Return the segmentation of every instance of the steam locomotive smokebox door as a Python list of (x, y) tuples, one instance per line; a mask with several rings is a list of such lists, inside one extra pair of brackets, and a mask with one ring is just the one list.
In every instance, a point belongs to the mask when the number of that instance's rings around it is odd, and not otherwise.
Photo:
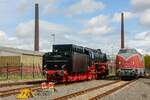
[(88, 55), (81, 53), (73, 52), (72, 59), (72, 72), (86, 72), (88, 69), (88, 61), (89, 63)]

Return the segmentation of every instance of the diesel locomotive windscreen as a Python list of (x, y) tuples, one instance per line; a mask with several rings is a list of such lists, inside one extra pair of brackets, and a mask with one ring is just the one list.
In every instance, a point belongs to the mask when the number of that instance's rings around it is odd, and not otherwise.
[(134, 49), (123, 49), (119, 50), (119, 53), (117, 54), (127, 53), (132, 54), (136, 54), (138, 52)]

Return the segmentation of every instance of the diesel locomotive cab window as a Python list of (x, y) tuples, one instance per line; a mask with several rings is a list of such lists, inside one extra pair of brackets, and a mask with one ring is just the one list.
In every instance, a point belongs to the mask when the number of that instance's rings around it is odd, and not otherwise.
[(127, 50), (120, 50), (118, 54), (125, 53), (127, 53)]
[(138, 52), (135, 50), (130, 50), (130, 53), (135, 54)]
[(125, 53), (136, 54), (138, 52), (135, 50), (130, 49), (126, 49), (124, 50), (120, 50), (118, 54)]

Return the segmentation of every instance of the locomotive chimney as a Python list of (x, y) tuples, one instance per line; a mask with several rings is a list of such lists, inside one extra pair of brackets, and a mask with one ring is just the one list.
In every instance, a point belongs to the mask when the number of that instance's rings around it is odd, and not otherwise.
[(39, 9), (38, 4), (35, 4), (35, 34), (34, 47), (34, 51), (39, 51)]
[(124, 15), (125, 14), (121, 13), (121, 48), (124, 48)]

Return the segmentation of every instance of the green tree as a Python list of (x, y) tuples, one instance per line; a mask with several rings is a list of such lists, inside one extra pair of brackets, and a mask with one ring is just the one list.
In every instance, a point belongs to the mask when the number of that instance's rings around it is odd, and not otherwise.
[(145, 68), (146, 68), (150, 69), (150, 55), (146, 55), (144, 56)]

